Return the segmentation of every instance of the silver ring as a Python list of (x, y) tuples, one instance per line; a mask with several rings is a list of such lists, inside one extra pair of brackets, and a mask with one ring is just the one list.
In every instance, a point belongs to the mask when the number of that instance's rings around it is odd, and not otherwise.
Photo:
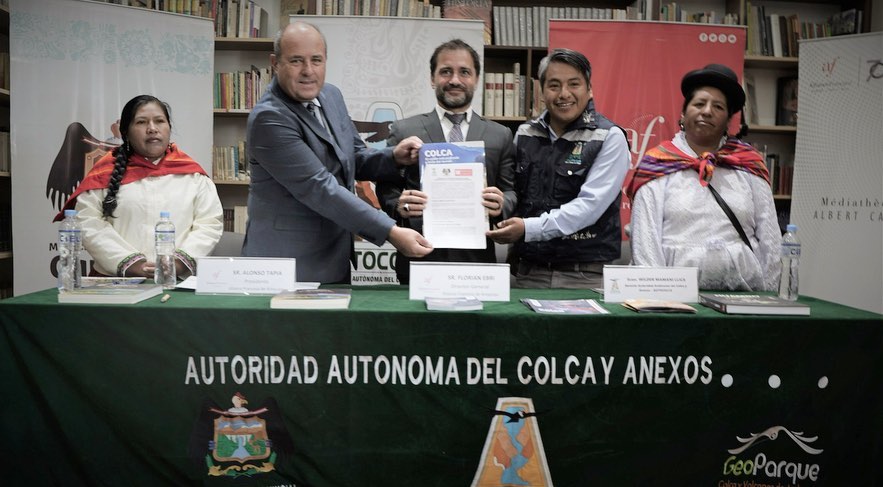
[(409, 204), (407, 203), (406, 202), (403, 206), (404, 211), (406, 212), (410, 212)]

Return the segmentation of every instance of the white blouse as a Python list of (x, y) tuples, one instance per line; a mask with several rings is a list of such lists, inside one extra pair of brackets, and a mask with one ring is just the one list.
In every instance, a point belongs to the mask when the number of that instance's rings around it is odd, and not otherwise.
[[(720, 290), (776, 290), (780, 273), (780, 254), (781, 236), (770, 185), (761, 178), (744, 171), (716, 166), (711, 183), (730, 207), (740, 222), (752, 246), (753, 251), (744, 244), (734, 226), (715, 200), (709, 188), (701, 186), (697, 171), (687, 170), (675, 172), (648, 182), (639, 189), (632, 204), (631, 223), (631, 241), (634, 264), (653, 266), (694, 266), (699, 268), (699, 289)], [(695, 157), (695, 152), (688, 146), (681, 132), (672, 140), (678, 148)]]
[(83, 228), (83, 245), (94, 260), (96, 270), (107, 275), (116, 275), (119, 263), (135, 254), (143, 254), (149, 262), (155, 260), (154, 227), (162, 211), (170, 211), (170, 217), (176, 228), (176, 247), (194, 258), (208, 255), (218, 242), (223, 231), (223, 209), (214, 184), (209, 177), (199, 174), (176, 174), (146, 178), (120, 186), (117, 196), (119, 202), (114, 218), (106, 219), (102, 217), (102, 206), (107, 190), (101, 189), (87, 191), (78, 196), (76, 206), (79, 220)]

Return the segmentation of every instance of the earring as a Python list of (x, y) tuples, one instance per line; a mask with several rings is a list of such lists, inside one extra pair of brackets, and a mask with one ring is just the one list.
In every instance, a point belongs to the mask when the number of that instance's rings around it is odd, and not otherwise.
[(678, 125), (681, 131), (684, 131), (684, 126), (683, 119), (681, 119), (680, 121), (679, 119)]
[(128, 139), (127, 141), (126, 139), (125, 146), (125, 150), (128, 155), (129, 153), (130, 155), (131, 151)]

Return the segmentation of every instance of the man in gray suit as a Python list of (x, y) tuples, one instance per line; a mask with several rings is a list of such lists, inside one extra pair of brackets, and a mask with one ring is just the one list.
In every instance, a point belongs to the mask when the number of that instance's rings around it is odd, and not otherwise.
[(247, 122), (247, 144), (252, 173), (248, 201), (248, 222), (242, 255), (248, 256), (296, 258), (297, 280), (330, 283), (348, 282), (353, 245), (352, 234), (357, 234), (378, 245), (388, 240), (403, 254), (417, 257), (425, 255), (432, 250), (431, 244), (416, 231), (395, 226), (394, 221), (353, 194), (354, 180), (400, 180), (399, 167), (416, 163), (421, 141), (415, 137), (405, 139), (394, 148), (389, 147), (379, 151), (365, 147), (349, 116), (339, 89), (324, 82), (327, 51), (324, 37), (313, 25), (297, 22), (288, 25), (277, 35), (270, 61), (276, 75), (266, 93), (252, 111)]
[[(474, 49), (463, 41), (456, 39), (437, 46), (430, 60), (431, 85), (435, 91), (438, 104), (431, 112), (396, 121), (392, 126), (388, 145), (393, 146), (409, 136), (416, 136), (425, 142), (484, 141), (485, 147), (487, 186), (483, 191), (481, 204), (486, 208), (493, 224), (511, 214), (516, 202), (514, 187), (514, 145), (511, 131), (498, 123), (486, 120), (470, 109), (476, 85), (481, 80), (479, 58)], [(416, 165), (404, 168), (404, 184), (377, 182), (378, 197), (384, 210), (396, 219), (401, 226), (421, 231), (423, 210), (430, 196), (420, 190), (419, 169)], [(458, 262), (496, 262), (494, 242), (487, 238), (485, 249), (436, 249), (423, 259), (429, 261)], [(403, 285), (409, 282), (410, 258), (399, 253), (396, 264), (396, 274)]]

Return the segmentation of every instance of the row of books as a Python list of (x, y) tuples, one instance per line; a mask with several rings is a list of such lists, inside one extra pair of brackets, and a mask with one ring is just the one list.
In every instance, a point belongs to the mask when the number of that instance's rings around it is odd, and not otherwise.
[(204, 14), (205, 8), (202, 4), (206, 3), (205, 0), (109, 0), (96, 0), (106, 3), (143, 8), (159, 11), (191, 15), (209, 16)]
[(204, 17), (214, 19), (216, 37), (241, 38), (259, 38), (272, 36), (275, 32), (275, 27), (271, 30), (268, 11), (252, 0), (98, 0), (108, 3), (143, 8), (160, 11)]
[(294, 12), (282, 12), (292, 14), (321, 15), (372, 16), (413, 17), (426, 18), (442, 18), (442, 10), (440, 6), (434, 5), (428, 0), (308, 0)]
[(658, 17), (654, 16), (648, 20), (697, 23), (719, 24), (732, 25), (738, 25), (738, 15), (733, 13), (727, 13), (721, 17), (716, 11), (689, 11), (676, 2), (671, 2), (666, 4), (661, 5), (658, 13)]
[(219, 181), (250, 181), (250, 174), (248, 161), (245, 144), (245, 141), (241, 141), (237, 144), (232, 146), (213, 146), (212, 165), (212, 169), (213, 179)]
[(9, 173), (11, 170), (10, 161), (11, 157), (10, 150), (10, 133), (7, 131), (0, 131), (0, 172), (5, 173)]
[(684, 22), (738, 24), (737, 14), (727, 14), (721, 17), (714, 11), (689, 11), (674, 3), (666, 4), (656, 10), (652, 2), (636, 2), (635, 6), (631, 6), (624, 9), (584, 7), (558, 7), (544, 6), (526, 7), (496, 6), (492, 7), (493, 17), (493, 40), (495, 45), (514, 46), (530, 46), (543, 47), (548, 46), (548, 20), (553, 19), (582, 20), (662, 20)]
[(252, 0), (203, 0), (201, 15), (214, 19), (216, 37), (237, 38), (257, 38), (268, 37), (274, 34), (276, 30), (270, 31), (268, 12)]
[(525, 117), (525, 103), (527, 87), (527, 81), (525, 76), (518, 73), (520, 69), (520, 63), (515, 63), (515, 72), (499, 73), (488, 72), (484, 74), (484, 90), (483, 111), (485, 117)]
[(745, 20), (744, 25), (748, 26), (746, 51), (748, 54), (781, 57), (797, 57), (799, 53), (799, 40), (850, 34), (861, 33), (862, 10), (853, 9), (845, 10), (821, 22), (801, 21), (798, 14), (785, 15), (775, 14), (767, 14), (764, 6), (751, 5), (749, 1), (745, 5), (747, 10), (742, 16)]
[(774, 153), (768, 153), (765, 157), (770, 176), (772, 192), (776, 195), (787, 196), (792, 194), (792, 189), (794, 167), (793, 160), (787, 162), (782, 160), (778, 154)]
[(626, 19), (626, 11), (622, 9), (579, 7), (546, 7), (542, 6), (530, 7), (494, 6), (492, 10), (493, 14), (493, 40), (495, 45), (512, 46), (548, 46), (548, 20), (553, 19)]
[(785, 161), (778, 153), (768, 152), (766, 145), (762, 145), (755, 148), (763, 155), (770, 177), (771, 188), (774, 195), (779, 195), (786, 196), (791, 194), (791, 189), (793, 178), (793, 172), (794, 164), (793, 159), (789, 161)]
[(225, 208), (223, 211), (223, 227), (225, 232), (245, 233), (248, 216), (247, 211), (247, 206), (235, 206), (232, 208)]
[(225, 73), (215, 73), (213, 82), (214, 96), (214, 109), (235, 110), (252, 109), (265, 91), (272, 78), (272, 74), (269, 68), (262, 69), (251, 65), (251, 70)]

